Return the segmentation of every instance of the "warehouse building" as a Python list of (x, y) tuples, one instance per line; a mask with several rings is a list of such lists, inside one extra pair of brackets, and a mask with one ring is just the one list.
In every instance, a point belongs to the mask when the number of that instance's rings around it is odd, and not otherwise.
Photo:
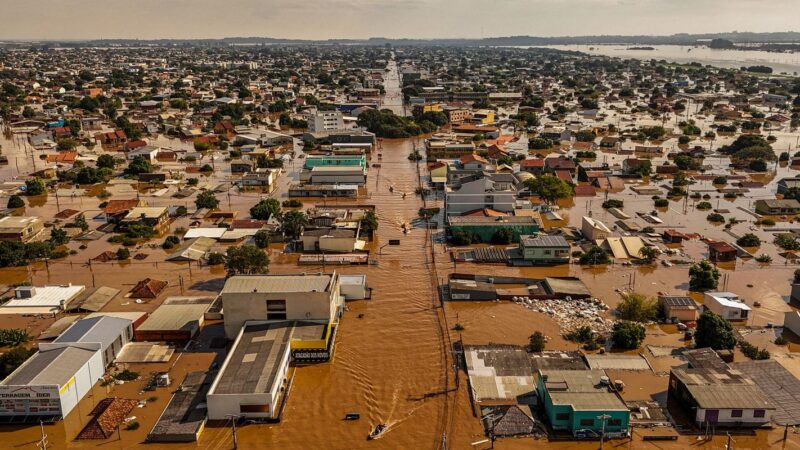
[(91, 389), (104, 373), (106, 366), (112, 362), (132, 336), (132, 324), (130, 320), (107, 316), (98, 316), (77, 321), (53, 343), (40, 343), (38, 352), (19, 367), (0, 384), (0, 416), (12, 416), (13, 420), (54, 421), (66, 416)]
[(155, 341), (186, 342), (196, 335), (203, 323), (205, 313), (213, 302), (214, 298), (210, 297), (168, 297), (135, 331), (135, 341)]

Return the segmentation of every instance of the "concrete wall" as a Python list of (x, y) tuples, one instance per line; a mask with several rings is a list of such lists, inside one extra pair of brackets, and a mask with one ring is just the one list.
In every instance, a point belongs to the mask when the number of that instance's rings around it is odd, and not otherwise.
[(267, 321), (267, 300), (286, 300), (286, 320), (308, 320), (332, 322), (336, 322), (336, 312), (342, 303), (339, 293), (339, 284), (337, 279), (331, 292), (266, 293), (225, 293), (221, 294), (224, 307), (224, 318), (226, 337), (231, 338), (237, 336), (244, 323), (249, 320), (256, 321)]
[[(764, 417), (760, 418), (754, 417), (755, 409), (743, 409), (741, 417), (732, 417), (733, 409), (720, 409), (717, 422), (719, 424), (727, 424), (732, 425), (736, 424), (749, 425), (761, 425), (770, 422), (773, 410), (764, 410)], [(709, 410), (698, 408), (696, 414), (696, 421), (699, 425), (705, 422), (705, 413)]]

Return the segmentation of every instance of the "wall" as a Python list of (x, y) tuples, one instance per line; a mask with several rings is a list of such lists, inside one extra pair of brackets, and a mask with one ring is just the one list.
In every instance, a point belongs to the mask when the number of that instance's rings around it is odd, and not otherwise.
[[(771, 419), (773, 410), (765, 410), (765, 414), (763, 418), (758, 418), (754, 417), (755, 409), (742, 409), (742, 417), (732, 417), (732, 409), (720, 409), (717, 423), (724, 424), (760, 425), (768, 423)], [(699, 408), (698, 407), (695, 420), (699, 424), (705, 423), (705, 414), (708, 410)]]
[(59, 388), (61, 403), (62, 414), (64, 418), (91, 389), (104, 372), (102, 353), (98, 350), (75, 374), (71, 381)]

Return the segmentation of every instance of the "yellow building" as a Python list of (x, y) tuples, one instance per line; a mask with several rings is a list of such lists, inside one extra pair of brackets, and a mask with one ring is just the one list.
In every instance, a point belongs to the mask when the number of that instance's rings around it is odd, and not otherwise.
[(488, 109), (482, 109), (477, 111), (472, 115), (471, 122), (475, 123), (484, 124), (491, 124), (495, 122), (495, 111)]
[(427, 104), (428, 103), (420, 105), (414, 105), (414, 112), (418, 114), (422, 114), (430, 112), (443, 112), (443, 105), (440, 103), (433, 103)]

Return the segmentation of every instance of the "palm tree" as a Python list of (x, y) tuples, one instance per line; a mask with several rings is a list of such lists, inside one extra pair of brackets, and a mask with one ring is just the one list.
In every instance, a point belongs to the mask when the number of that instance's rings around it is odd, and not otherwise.
[(302, 211), (289, 211), (282, 215), (281, 220), (281, 231), (287, 236), (295, 240), (299, 238), (304, 226), (308, 225), (308, 218)]
[(639, 250), (639, 256), (647, 262), (651, 263), (660, 255), (660, 251), (654, 247), (650, 247), (644, 246)]

